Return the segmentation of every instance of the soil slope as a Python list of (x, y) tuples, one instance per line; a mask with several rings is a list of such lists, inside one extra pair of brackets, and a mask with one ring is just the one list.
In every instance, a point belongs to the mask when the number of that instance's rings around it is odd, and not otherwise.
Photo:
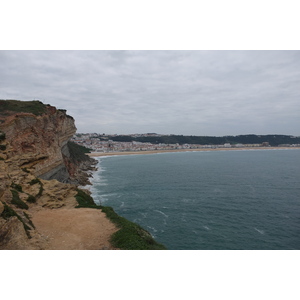
[(109, 244), (109, 239), (112, 234), (118, 230), (113, 223), (110, 222), (102, 211), (95, 209), (84, 208), (76, 209), (72, 208), (70, 209), (59, 209), (55, 210), (49, 209), (42, 209), (34, 211), (31, 211), (32, 216), (32, 220), (35, 225), (38, 232), (44, 236), (48, 243), (46, 249), (59, 250), (102, 250), (115, 249)]

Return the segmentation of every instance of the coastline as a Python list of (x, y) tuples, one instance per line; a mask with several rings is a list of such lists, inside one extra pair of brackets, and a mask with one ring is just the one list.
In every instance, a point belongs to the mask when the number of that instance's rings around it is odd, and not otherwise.
[(189, 149), (184, 149), (168, 150), (164, 150), (134, 151), (112, 152), (92, 152), (87, 154), (91, 157), (115, 156), (124, 155), (136, 155), (166, 153), (187, 152), (197, 152), (218, 151), (228, 151), (249, 150), (285, 150), (300, 149), (300, 147), (243, 147), (239, 148), (211, 148)]

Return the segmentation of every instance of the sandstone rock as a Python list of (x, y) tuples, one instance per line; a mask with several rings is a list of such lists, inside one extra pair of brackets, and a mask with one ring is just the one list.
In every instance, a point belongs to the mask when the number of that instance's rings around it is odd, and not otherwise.
[[(67, 115), (65, 111), (57, 110), (49, 105), (46, 113), (38, 116), (27, 113), (15, 114), (5, 119), (4, 123), (0, 125), (0, 130), (5, 133), (8, 146), (7, 153), (8, 162), (13, 162), (20, 167), (25, 168), (32, 168), (35, 176), (43, 176), (47, 179), (47, 173), (60, 166), (65, 168), (62, 150), (69, 140), (75, 134), (76, 130), (73, 118)], [(64, 172), (65, 180), (68, 179), (68, 172)], [(57, 172), (61, 171), (58, 168)]]
[(74, 207), (78, 204), (75, 198), (76, 193), (77, 195), (76, 187), (70, 184), (64, 184), (56, 180), (48, 180), (50, 181), (41, 180), (44, 189), (43, 194), (38, 200), (38, 203), (44, 207), (53, 208), (59, 208), (65, 206), (70, 207)]
[(28, 238), (23, 225), (18, 219), (17, 217), (11, 217), (1, 226), (0, 231), (0, 249), (7, 250), (18, 250), (25, 249), (23, 250), (32, 249), (28, 240)]

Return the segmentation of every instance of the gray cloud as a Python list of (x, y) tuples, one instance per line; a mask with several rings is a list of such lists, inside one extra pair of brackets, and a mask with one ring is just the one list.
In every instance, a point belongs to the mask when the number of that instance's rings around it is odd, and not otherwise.
[(140, 132), (150, 132), (199, 135), (221, 135), (255, 133), (260, 134), (277, 133), (299, 135), (300, 120), (300, 51), (0, 51), (0, 99), (39, 100), (67, 110), (74, 118), (79, 132), (131, 133)]

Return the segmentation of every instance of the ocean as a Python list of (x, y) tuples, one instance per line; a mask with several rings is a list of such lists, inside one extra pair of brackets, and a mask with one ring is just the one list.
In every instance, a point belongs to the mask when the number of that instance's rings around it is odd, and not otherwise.
[(99, 157), (98, 171), (94, 172), (92, 195), (96, 203), (112, 207), (120, 215), (138, 224), (151, 233), (154, 238), (171, 250), (252, 250), (300, 249), (300, 149), (289, 149), (287, 150), (260, 150), (183, 152), (156, 154)]

